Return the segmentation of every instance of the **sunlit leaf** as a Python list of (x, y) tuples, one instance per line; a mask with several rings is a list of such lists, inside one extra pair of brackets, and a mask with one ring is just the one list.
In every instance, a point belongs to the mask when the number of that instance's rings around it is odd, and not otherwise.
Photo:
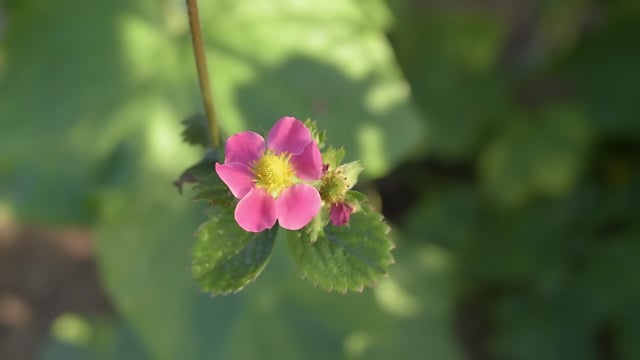
[(201, 2), (205, 37), (209, 42), (212, 84), (217, 104), (227, 135), (244, 130), (267, 130), (282, 116), (289, 115), (317, 121), (318, 129), (325, 130), (328, 143), (345, 146), (348, 161), (362, 159), (368, 176), (381, 176), (388, 172), (392, 166), (405, 157), (417, 146), (423, 134), (423, 127), (409, 99), (409, 89), (396, 65), (384, 31), (390, 20), (383, 1), (374, 0), (364, 3), (348, 0), (333, 0), (318, 2), (301, 2), (293, 0), (281, 0), (265, 2), (254, 0), (238, 0), (217, 2)]

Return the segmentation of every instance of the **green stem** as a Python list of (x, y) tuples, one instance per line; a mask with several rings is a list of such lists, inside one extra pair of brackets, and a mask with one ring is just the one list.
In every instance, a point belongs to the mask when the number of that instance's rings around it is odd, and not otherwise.
[(203, 42), (198, 10), (197, 0), (186, 0), (187, 6), (193, 47), (202, 99), (205, 110), (205, 114), (209, 125), (211, 139), (213, 148), (220, 148), (220, 137), (218, 123), (216, 118), (206, 62), (205, 51)]

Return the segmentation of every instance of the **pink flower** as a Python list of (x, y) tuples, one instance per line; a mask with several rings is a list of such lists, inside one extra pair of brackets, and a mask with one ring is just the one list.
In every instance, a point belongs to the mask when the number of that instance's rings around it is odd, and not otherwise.
[(331, 205), (330, 212), (330, 219), (331, 223), (335, 226), (339, 226), (343, 225), (348, 224), (350, 217), (354, 210), (350, 205), (344, 202), (339, 202)]
[(293, 230), (298, 230), (310, 222), (317, 214), (321, 206), (321, 200), (318, 190), (304, 181), (318, 180), (322, 175), (322, 163), (320, 151), (310, 132), (301, 121), (291, 117), (283, 117), (273, 126), (268, 135), (266, 143), (263, 137), (252, 131), (241, 132), (229, 137), (225, 145), (225, 164), (216, 163), (215, 168), (218, 175), (236, 198), (240, 199), (235, 209), (234, 216), (240, 227), (249, 232), (259, 232), (273, 227), (277, 220), (282, 228)]

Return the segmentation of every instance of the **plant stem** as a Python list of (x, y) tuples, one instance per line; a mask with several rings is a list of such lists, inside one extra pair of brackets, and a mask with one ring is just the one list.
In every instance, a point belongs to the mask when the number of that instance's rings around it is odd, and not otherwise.
[(197, 2), (197, 0), (186, 0), (188, 11), (189, 21), (193, 47), (202, 99), (205, 110), (205, 114), (209, 125), (212, 146), (215, 150), (220, 147), (220, 138), (219, 129), (214, 107), (206, 61), (205, 51), (203, 42)]

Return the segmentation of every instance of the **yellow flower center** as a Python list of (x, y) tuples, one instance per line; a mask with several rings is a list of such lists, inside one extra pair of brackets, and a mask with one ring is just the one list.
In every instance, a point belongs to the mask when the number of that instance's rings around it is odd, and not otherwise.
[(283, 153), (276, 155), (270, 150), (267, 151), (255, 164), (253, 170), (255, 178), (256, 186), (263, 188), (274, 197), (279, 196), (282, 191), (288, 187), (294, 184), (295, 177), (295, 173), (289, 161), (291, 156), (283, 152)]

